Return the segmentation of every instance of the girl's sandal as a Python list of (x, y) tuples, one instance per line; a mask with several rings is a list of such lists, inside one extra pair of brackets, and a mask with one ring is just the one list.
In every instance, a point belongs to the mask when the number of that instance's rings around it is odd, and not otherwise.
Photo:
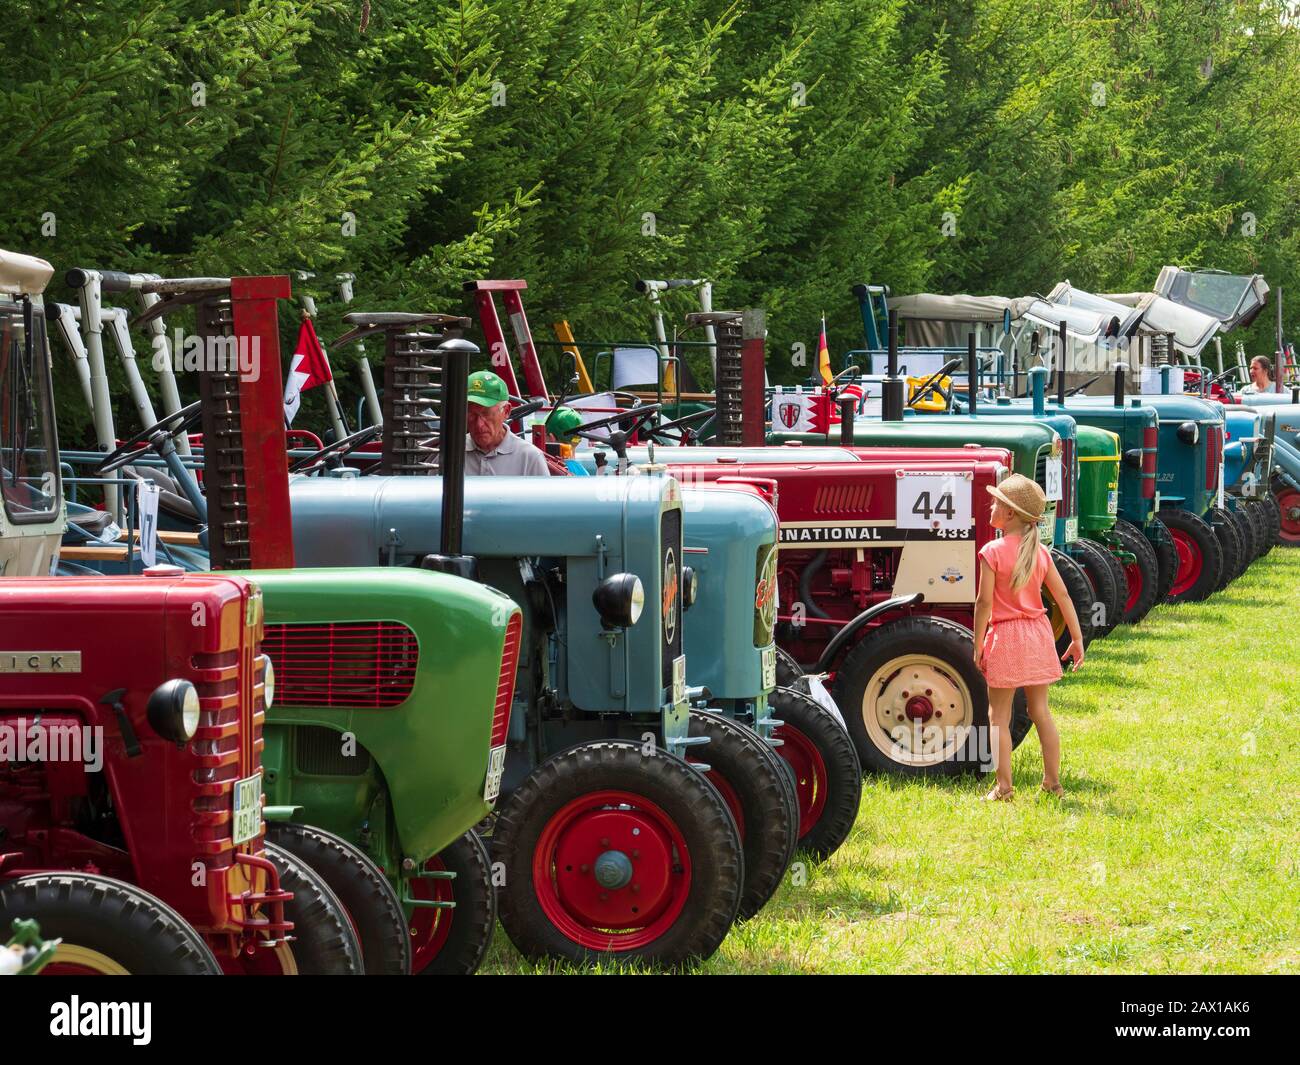
[(990, 802), (997, 802), (1010, 801), (1014, 793), (1014, 788), (1009, 788), (1004, 791), (998, 786), (996, 786), (987, 793), (981, 797), (981, 801)]
[(1054, 786), (1049, 786), (1045, 783), (1041, 785), (1041, 791), (1059, 798), (1063, 797), (1064, 793), (1063, 787), (1059, 782)]

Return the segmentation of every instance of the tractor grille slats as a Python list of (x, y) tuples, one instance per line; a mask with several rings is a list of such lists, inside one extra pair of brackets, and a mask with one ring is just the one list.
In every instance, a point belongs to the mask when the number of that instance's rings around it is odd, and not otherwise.
[(522, 625), (522, 616), (515, 612), (508, 622), (504, 643), (491, 736), (491, 747), (498, 747), (506, 742), (513, 699), (520, 648)]
[(369, 771), (371, 760), (368, 751), (359, 746), (345, 748), (344, 735), (332, 729), (319, 726), (300, 726), (294, 730), (295, 755), (294, 760), (297, 771), (309, 775), (334, 776), (363, 776)]
[(277, 680), (276, 701), (278, 705), (388, 709), (402, 704), (413, 691), (419, 655), (418, 640), (413, 630), (398, 622), (334, 622), (297, 624), (267, 624), (264, 648), (274, 664)]

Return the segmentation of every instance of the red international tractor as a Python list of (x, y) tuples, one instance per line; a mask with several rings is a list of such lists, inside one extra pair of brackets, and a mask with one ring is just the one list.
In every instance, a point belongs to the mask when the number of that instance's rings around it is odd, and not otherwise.
[[(42, 296), (52, 268), (41, 260), (0, 252), (0, 475), (4, 492), (0, 532), (0, 930), (18, 919), (35, 919), (46, 938), (62, 940), (47, 974), (360, 973), (361, 955), (347, 913), (317, 870), (264, 840), (261, 763), (263, 719), (274, 690), (273, 672), (262, 650), (263, 604), (260, 592), (241, 576), (185, 574), (171, 566), (132, 576), (49, 577), (65, 522)], [(236, 316), (263, 313), (275, 297), (252, 282), (240, 295)]]

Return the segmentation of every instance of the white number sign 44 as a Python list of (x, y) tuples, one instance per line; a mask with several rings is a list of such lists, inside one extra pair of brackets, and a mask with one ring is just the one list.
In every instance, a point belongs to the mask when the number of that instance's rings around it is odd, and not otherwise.
[(896, 526), (901, 529), (946, 530), (969, 528), (972, 518), (972, 482), (969, 474), (946, 472), (919, 472), (899, 471), (897, 477), (896, 508)]

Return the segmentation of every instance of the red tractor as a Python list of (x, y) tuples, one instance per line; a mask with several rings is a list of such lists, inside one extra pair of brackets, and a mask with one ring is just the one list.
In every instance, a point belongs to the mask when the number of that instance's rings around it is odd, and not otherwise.
[(261, 765), (263, 719), (274, 689), (273, 671), (261, 649), (264, 610), (260, 591), (239, 576), (190, 574), (165, 566), (134, 576), (48, 577), (65, 523), (42, 295), (52, 270), (44, 261), (0, 251), (0, 512), (0, 878), (0, 930), (18, 919), (35, 919), (46, 937), (62, 941), (47, 972), (101, 974), (360, 973), (361, 955), (347, 913), (316, 869), (264, 841)]

